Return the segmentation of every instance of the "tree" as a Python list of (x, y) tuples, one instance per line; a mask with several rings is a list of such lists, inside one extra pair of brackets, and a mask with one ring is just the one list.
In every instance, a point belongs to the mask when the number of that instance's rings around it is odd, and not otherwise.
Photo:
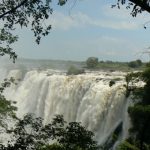
[[(97, 144), (93, 139), (94, 134), (90, 131), (86, 130), (83, 126), (82, 128), (81, 123), (71, 122), (68, 124), (66, 123), (61, 115), (58, 115), (54, 118), (53, 119), (51, 123), (46, 125), (43, 125), (42, 120), (41, 118), (36, 118), (31, 115), (32, 114), (27, 114), (24, 118), (19, 120), (14, 129), (9, 131), (9, 132), (13, 134), (14, 138), (14, 140), (13, 141), (9, 141), (7, 146), (1, 144), (0, 150), (5, 150), (55, 150), (97, 150), (98, 148)], [(56, 142), (55, 143), (50, 145), (49, 142), (52, 141)]]
[[(117, 4), (118, 8), (120, 8), (120, 4), (123, 5), (127, 3), (128, 3), (128, 6), (125, 8), (130, 9), (128, 8), (132, 7), (132, 12), (131, 13), (133, 17), (136, 17), (138, 13), (143, 13), (141, 12), (146, 11), (150, 13), (150, 0), (127, 0), (129, 1), (125, 0), (117, 0)], [(112, 5), (112, 7), (116, 6), (117, 5)]]
[(139, 67), (140, 66), (142, 65), (142, 61), (139, 59), (136, 60), (136, 61)]
[(136, 146), (132, 144), (127, 141), (122, 142), (124, 143), (119, 144), (119, 145), (117, 149), (118, 150), (140, 150), (140, 149), (136, 147)]
[[(122, 5), (126, 4), (127, 1), (128, 3), (127, 9), (134, 5), (132, 12), (132, 15), (136, 15), (137, 13), (141, 13), (142, 11), (146, 11), (150, 13), (150, 0), (127, 0), (129, 1), (125, 0), (117, 0), (117, 4), (118, 8), (120, 8), (119, 4), (123, 4)], [(59, 4), (62, 5), (63, 5), (68, 1), (66, 0), (59, 0)], [(113, 4), (112, 6), (114, 6)]]
[(40, 150), (65, 150), (65, 149), (62, 145), (55, 143), (54, 144), (48, 145), (46, 145), (40, 148)]
[(64, 5), (67, 1), (68, 0), (59, 0), (59, 3), (57, 3), (61, 6)]
[(91, 131), (88, 131), (84, 128), (86, 127), (81, 126), (81, 124), (77, 122), (70, 122), (67, 127), (66, 127), (64, 131), (65, 131), (62, 136), (60, 140), (59, 139), (59, 143), (63, 145), (66, 148), (64, 149), (70, 150), (74, 150), (80, 148), (84, 150), (95, 150), (97, 149), (97, 145), (95, 141), (92, 139), (94, 135)]
[(134, 139), (136, 142), (134, 144), (136, 143), (136, 146), (139, 147), (140, 150), (144, 150), (145, 145), (150, 145), (150, 126), (149, 128), (150, 124), (150, 105), (145, 105), (147, 106), (137, 104), (133, 106), (128, 108), (128, 112), (130, 116), (132, 124), (132, 126), (129, 131), (130, 131), (132, 139)]
[[(0, 2), (0, 21), (2, 25), (3, 23), (3, 27), (0, 28), (0, 56), (7, 55), (9, 55), (11, 59), (12, 58), (14, 62), (17, 57), (17, 54), (13, 51), (12, 46), (12, 44), (16, 42), (18, 40), (18, 36), (14, 34), (14, 30), (16, 29), (18, 25), (22, 28), (23, 27), (31, 27), (31, 31), (33, 31), (35, 38), (36, 36), (36, 41), (39, 45), (42, 36), (44, 36), (48, 35), (51, 28), (51, 24), (46, 26), (44, 22), (48, 19), (50, 14), (52, 14), (53, 11), (50, 5), (51, 1), (52, 0), (6, 0)], [(138, 12), (139, 13), (140, 13), (145, 10), (149, 12), (150, 12), (150, 1), (148, 0), (129, 0), (129, 2), (127, 8), (128, 8), (134, 4), (133, 9), (131, 15), (136, 16)], [(120, 4), (125, 4), (127, 0), (118, 0), (117, 6), (120, 8)], [(67, 1), (68, 0), (58, 0), (58, 5), (64, 5)]]
[(128, 66), (132, 68), (137, 68), (137, 63), (134, 61), (132, 61), (128, 63)]
[[(21, 27), (29, 27), (31, 24), (31, 28), (36, 38), (36, 42), (39, 44), (42, 36), (48, 35), (52, 25), (45, 26), (43, 22), (48, 19), (50, 14), (52, 13), (52, 9), (50, 5), (51, 0), (21, 0), (23, 1), (15, 0), (6, 0), (0, 2), (0, 16), (1, 22), (3, 26), (0, 30), (0, 55), (2, 56), (6, 54), (10, 56), (15, 62), (17, 55), (12, 49), (11, 45), (18, 40), (18, 36), (13, 34), (17, 24)], [(59, 137), (60, 133), (64, 133), (63, 128), (56, 128), (59, 130), (51, 130), (50, 126), (46, 126), (46, 131), (43, 131), (40, 119), (38, 119), (39, 122), (32, 120), (31, 119), (31, 123), (20, 120), (19, 123), (13, 131), (16, 136), (17, 140), (16, 140), (14, 145), (8, 144), (8, 147), (2, 146), (3, 149), (16, 149), (22, 148), (20, 149), (31, 148), (38, 146), (42, 146), (43, 142), (35, 143), (34, 139), (38, 141), (41, 135), (36, 133), (43, 133), (46, 140), (47, 134), (44, 133), (48, 133), (54, 138)], [(146, 84), (140, 92), (141, 100), (139, 104), (129, 108), (129, 113), (131, 117), (132, 123), (133, 124), (132, 133), (134, 133), (133, 139), (139, 140), (139, 144), (140, 149), (144, 149), (144, 145), (149, 143), (149, 138), (145, 132), (149, 133), (149, 129), (147, 125), (149, 125), (149, 120), (145, 123), (140, 120), (139, 121), (137, 116), (142, 116), (149, 115), (149, 102), (150, 82), (149, 80), (150, 76), (149, 71), (144, 72), (142, 77)], [(150, 0), (128, 0), (133, 3), (129, 3), (128, 7), (133, 6), (132, 14), (135, 18), (137, 14), (145, 10), (150, 13)], [(1, 106), (3, 106), (0, 111), (5, 113), (10, 112), (16, 109), (12, 107), (11, 103), (5, 99), (2, 94), (0, 97)], [(33, 134), (28, 134), (23, 126), (30, 125), (33, 130)], [(127, 0), (118, 0), (117, 6), (120, 7), (119, 4), (125, 4)], [(68, 142), (71, 144), (70, 140), (69, 136), (62, 140), (64, 144)], [(97, 59), (95, 62), (91, 63), (90, 68), (95, 67), (98, 61)], [(59, 5), (64, 5), (67, 0), (59, 0)], [(135, 129), (135, 127), (137, 120), (139, 124)], [(76, 127), (80, 127), (77, 123), (75, 126), (75, 130), (76, 132)], [(30, 118), (31, 117), (27, 117), (28, 120), (24, 119), (29, 122)], [(80, 142), (78, 140), (77, 144), (80, 146)], [(141, 135), (139, 131), (143, 131)], [(57, 132), (53, 134), (53, 131), (57, 131)], [(143, 127), (141, 123), (145, 125)], [(71, 147), (74, 147), (74, 143)], [(65, 133), (68, 133), (67, 130)], [(91, 135), (88, 136), (91, 137)]]
[[(142, 11), (146, 11), (150, 13), (150, 0), (127, 0), (129, 1), (125, 0), (117, 0), (117, 4), (118, 8), (120, 8), (120, 4), (124, 5), (124, 3), (125, 5), (127, 1), (128, 3), (127, 9), (128, 9), (132, 6), (133, 6), (132, 13), (131, 13), (134, 17), (138, 14), (136, 13), (141, 13)], [(60, 5), (64, 5), (67, 1), (68, 0), (59, 0)], [(113, 4), (112, 7), (114, 6)]]
[(67, 72), (67, 75), (76, 75), (85, 73), (84, 69), (78, 69), (78, 68), (74, 66), (70, 66)]
[[(31, 31), (33, 32), (36, 39), (37, 44), (39, 44), (42, 36), (44, 36), (48, 35), (51, 28), (51, 25), (47, 25), (45, 24), (45, 20), (47, 20), (52, 13), (53, 11), (50, 5), (51, 4), (51, 0), (6, 0), (0, 2), (0, 22), (2, 26), (0, 29), (0, 56), (7, 55), (9, 55), (13, 60), (14, 62), (17, 57), (17, 55), (13, 50), (11, 46), (14, 43), (18, 40), (18, 36), (14, 34), (14, 32), (19, 25), (21, 28), (26, 27), (30, 27)], [(66, 0), (59, 0), (58, 4), (61, 5), (65, 4)]]
[[(130, 129), (129, 130), (129, 136), (127, 140), (129, 144), (125, 145), (122, 142), (121, 147), (133, 146), (132, 147), (133, 148), (143, 150), (149, 150), (150, 148), (150, 93), (150, 68), (148, 65), (147, 69), (142, 72), (134, 73), (131, 74), (126, 77), (127, 85), (131, 84), (130, 83), (130, 82), (135, 83), (140, 80), (141, 80), (146, 83), (145, 84), (143, 87), (137, 86), (133, 89), (132, 88), (132, 92), (134, 100), (134, 105), (129, 107), (128, 110), (129, 115), (131, 120), (132, 125)], [(119, 149), (121, 150), (121, 148)], [(126, 148), (128, 149), (130, 148)], [(131, 148), (130, 149), (132, 150)]]
[(16, 109), (18, 108), (13, 105), (15, 102), (7, 100), (3, 94), (4, 90), (12, 84), (15, 84), (16, 81), (12, 78), (8, 79), (4, 79), (4, 81), (5, 82), (1, 83), (0, 90), (0, 126), (4, 128), (5, 129), (7, 129), (7, 125), (6, 121), (7, 123), (6, 118), (8, 117), (12, 117), (10, 118), (16, 119), (15, 111), (18, 110)]
[(98, 64), (98, 58), (94, 57), (89, 57), (86, 61), (87, 68), (95, 68)]
[(142, 65), (142, 61), (139, 59), (137, 59), (137, 60), (129, 62), (128, 65), (129, 67), (133, 68), (137, 68), (141, 66)]

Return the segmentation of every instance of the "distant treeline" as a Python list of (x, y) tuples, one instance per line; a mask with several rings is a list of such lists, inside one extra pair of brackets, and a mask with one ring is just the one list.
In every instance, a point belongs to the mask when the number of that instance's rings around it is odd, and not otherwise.
[(86, 61), (82, 62), (78, 62), (78, 66), (77, 63), (73, 62), (71, 63), (70, 61), (70, 64), (67, 70), (67, 75), (74, 75), (81, 74), (85, 73), (85, 69), (88, 70), (98, 71), (98, 70), (115, 71), (135, 71), (133, 70), (141, 71), (146, 68), (147, 64), (148, 63), (143, 62), (139, 59), (128, 62), (124, 62), (112, 61), (108, 60), (106, 61), (100, 60), (96, 57), (88, 57)]
[(122, 70), (126, 71), (127, 70), (142, 69), (146, 67), (146, 63), (143, 62), (139, 59), (132, 61), (128, 62), (124, 62), (112, 61), (108, 60), (106, 61), (100, 60), (99, 61), (97, 57), (90, 57), (86, 60), (85, 65), (86, 65), (85, 68), (90, 69), (111, 69), (118, 70)]

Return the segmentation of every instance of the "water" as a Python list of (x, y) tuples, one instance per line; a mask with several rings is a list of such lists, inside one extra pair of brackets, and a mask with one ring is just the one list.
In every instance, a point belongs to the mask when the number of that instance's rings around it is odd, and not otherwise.
[[(95, 133), (95, 137), (99, 144), (103, 144), (114, 131), (118, 125), (122, 122), (123, 125), (122, 132), (120, 132), (120, 139), (127, 137), (127, 130), (129, 126), (128, 114), (127, 113), (127, 108), (129, 104), (125, 96), (125, 86), (124, 88), (125, 80), (124, 82), (125, 73), (121, 72), (104, 72), (100, 71), (94, 72), (87, 72), (81, 75), (77, 75), (67, 76), (64, 69), (63, 70), (49, 69), (45, 68), (40, 70), (33, 65), (35, 67), (25, 67), (27, 68), (14, 67), (13, 69), (1, 68), (0, 70), (2, 73), (0, 77), (1, 79), (5, 77), (14, 77), (15, 79), (19, 79), (17, 85), (13, 85), (5, 91), (5, 95), (7, 99), (12, 100), (17, 102), (18, 111), (17, 113), (18, 117), (22, 117), (27, 112), (34, 113), (38, 116), (43, 117), (44, 123), (48, 123), (52, 119), (54, 115), (58, 114), (62, 114), (67, 122), (74, 121), (81, 122), (87, 129), (92, 131)], [(113, 86), (109, 87), (109, 82), (114, 79), (116, 82)]]

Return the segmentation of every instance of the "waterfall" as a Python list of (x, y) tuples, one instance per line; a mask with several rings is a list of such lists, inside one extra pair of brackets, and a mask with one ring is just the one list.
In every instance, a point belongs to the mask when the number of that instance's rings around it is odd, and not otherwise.
[[(22, 117), (26, 113), (34, 113), (44, 119), (44, 123), (48, 123), (52, 119), (54, 115), (58, 114), (62, 114), (67, 122), (74, 121), (81, 122), (83, 126), (95, 133), (95, 137), (98, 143), (104, 143), (108, 137), (122, 121), (123, 125), (123, 130), (125, 129), (128, 123), (127, 115), (126, 110), (128, 105), (128, 101), (125, 97), (124, 76), (126, 74), (119, 72), (88, 72), (84, 74), (80, 75), (75, 75), (67, 76), (63, 71), (50, 70), (40, 71), (36, 69), (29, 70), (25, 72), (19, 69), (15, 69), (4, 72), (6, 77), (13, 77), (19, 80), (17, 85), (13, 85), (9, 88), (5, 90), (5, 95), (7, 99), (12, 100), (17, 102), (18, 111), (17, 112), (18, 117)], [(112, 80), (115, 80), (115, 84), (110, 87), (108, 83)], [(122, 135), (123, 136), (125, 135), (125, 130)]]

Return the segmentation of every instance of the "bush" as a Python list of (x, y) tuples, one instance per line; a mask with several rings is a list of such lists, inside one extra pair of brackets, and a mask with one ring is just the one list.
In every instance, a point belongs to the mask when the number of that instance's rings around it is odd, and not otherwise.
[(89, 57), (86, 61), (87, 68), (95, 68), (98, 64), (98, 58), (94, 57)]
[(140, 66), (142, 65), (142, 61), (139, 59), (136, 60), (136, 61), (139, 67)]
[(126, 141), (122, 142), (118, 147), (117, 150), (141, 150), (139, 149), (134, 145), (133, 145)]
[(128, 66), (132, 68), (136, 68), (141, 66), (142, 65), (142, 61), (138, 59), (139, 60), (129, 62)]
[(72, 66), (68, 69), (67, 74), (68, 75), (76, 75), (85, 73), (84, 69), (79, 69), (74, 66)]

